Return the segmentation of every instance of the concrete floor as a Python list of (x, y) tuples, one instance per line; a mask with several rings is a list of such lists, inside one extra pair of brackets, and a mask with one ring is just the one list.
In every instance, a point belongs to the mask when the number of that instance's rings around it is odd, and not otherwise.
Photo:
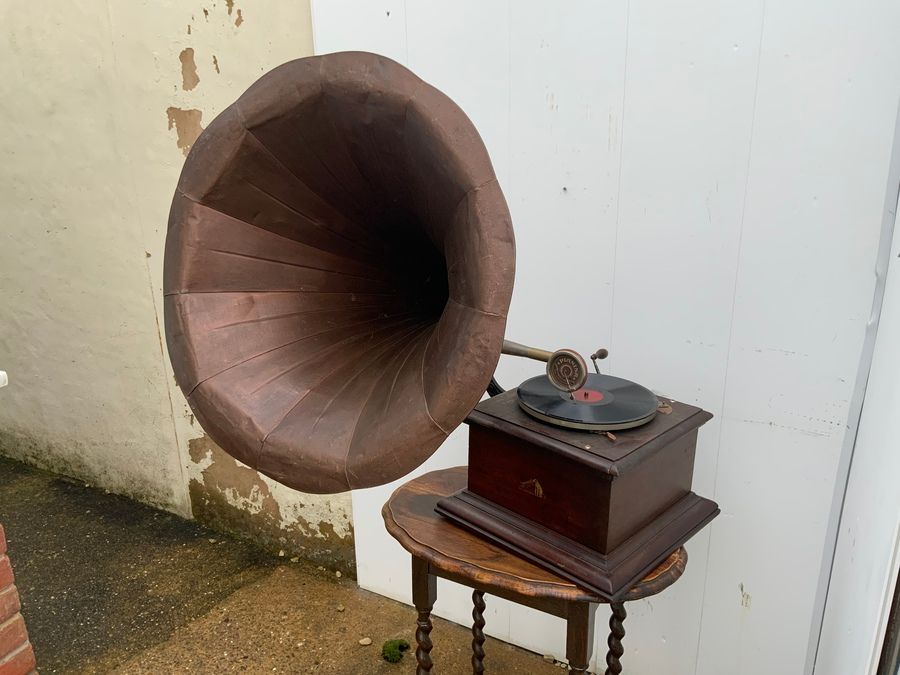
[[(380, 646), (386, 639), (401, 637), (413, 643), (414, 611), (407, 606), (358, 589), (353, 579), (338, 579), (331, 571), (269, 555), (247, 542), (231, 539), (192, 523), (71, 480), (0, 458), (0, 520), (6, 528), (11, 559), (40, 673), (311, 673), (351, 675), (413, 672), (414, 656), (407, 654), (400, 664), (388, 664), (380, 658)], [(453, 675), (471, 672), (468, 629), (436, 619), (433, 635), (435, 674)], [(485, 664), (489, 673), (538, 675), (564, 672), (540, 656), (488, 638)], [(360, 646), (360, 638), (372, 638), (371, 646)]]

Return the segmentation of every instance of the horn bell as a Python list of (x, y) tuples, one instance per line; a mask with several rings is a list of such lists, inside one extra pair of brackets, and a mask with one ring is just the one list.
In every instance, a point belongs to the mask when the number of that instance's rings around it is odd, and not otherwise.
[(478, 402), (492, 376), (500, 354), (514, 277), (514, 238), (508, 209), (483, 143), (469, 118), (447, 97), (392, 60), (369, 53), (340, 53), (291, 61), (267, 73), (212, 122), (195, 143), (185, 163), (171, 207), (166, 244), (164, 280), (166, 339), (176, 379), (204, 430), (229, 454), (281, 483), (306, 492), (330, 493), (383, 484), (401, 477), (425, 461)]

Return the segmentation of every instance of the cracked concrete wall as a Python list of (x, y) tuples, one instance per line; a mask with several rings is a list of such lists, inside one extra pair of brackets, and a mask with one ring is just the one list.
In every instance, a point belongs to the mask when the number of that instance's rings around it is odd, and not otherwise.
[[(193, 515), (257, 538), (268, 545), (296, 553), (315, 542), (316, 555), (353, 561), (349, 496), (309, 497), (271, 484), (205, 441), (172, 377), (161, 334), (163, 248), (168, 207), (185, 156), (202, 128), (262, 73), (288, 60), (313, 53), (308, 1), (245, 4), (240, 0), (194, 1), (76, 0), (66, 3), (5, 4), (0, 10), (4, 29), (0, 38), (0, 151), (6, 159), (0, 167), (0, 293), (0, 367), (10, 373), (10, 387), (0, 392), (0, 453), (79, 478), (96, 485), (186, 516)], [(188, 450), (193, 440), (206, 450)]]

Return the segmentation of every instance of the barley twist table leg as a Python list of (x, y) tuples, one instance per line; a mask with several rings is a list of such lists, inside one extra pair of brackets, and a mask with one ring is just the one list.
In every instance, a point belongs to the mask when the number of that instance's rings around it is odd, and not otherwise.
[(430, 654), (433, 646), (429, 635), (432, 629), (432, 622), (430, 616), (430, 609), (419, 609), (418, 614), (416, 635), (417, 647), (416, 651), (417, 667), (417, 675), (424, 675), (431, 672), (433, 664)]
[(483, 662), (485, 655), (484, 647), (485, 637), (483, 630), (485, 623), (483, 613), (486, 607), (482, 591), (474, 590), (472, 596), (474, 607), (472, 614), (473, 621), (472, 634), (473, 635), (472, 646), (473, 655), (471, 660), (472, 664), (473, 675), (482, 675), (485, 671)]
[(430, 573), (428, 562), (413, 556), (412, 561), (413, 583), (413, 602), (418, 612), (416, 636), (417, 646), (416, 652), (417, 668), (416, 675), (427, 675), (432, 671), (433, 663), (430, 654), (433, 645), (430, 636), (432, 630), (431, 611), (436, 600), (436, 577)]
[(622, 671), (622, 667), (620, 659), (624, 653), (624, 649), (621, 642), (625, 635), (623, 623), (627, 615), (623, 602), (610, 604), (612, 612), (609, 623), (610, 633), (608, 640), (608, 644), (609, 650), (606, 657), (607, 668), (606, 675), (619, 675)]

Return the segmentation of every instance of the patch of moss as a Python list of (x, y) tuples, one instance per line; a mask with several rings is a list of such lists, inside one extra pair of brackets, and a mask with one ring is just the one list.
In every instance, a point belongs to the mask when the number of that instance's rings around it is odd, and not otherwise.
[(409, 642), (403, 639), (394, 639), (392, 640), (387, 640), (382, 647), (382, 656), (385, 661), (392, 663), (396, 663), (401, 660), (404, 652), (410, 649), (410, 645)]

